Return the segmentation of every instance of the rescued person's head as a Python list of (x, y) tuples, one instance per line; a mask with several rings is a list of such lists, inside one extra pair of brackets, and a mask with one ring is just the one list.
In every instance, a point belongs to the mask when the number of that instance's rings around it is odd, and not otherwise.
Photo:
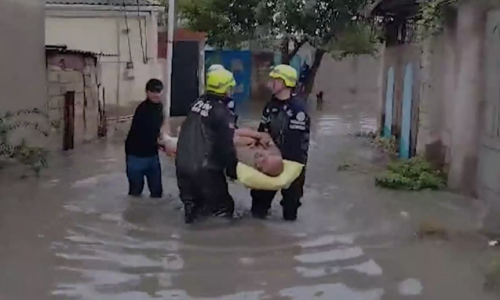
[(163, 84), (160, 80), (156, 79), (151, 79), (147, 82), (146, 87), (146, 95), (148, 100), (155, 103), (160, 103), (161, 101), (161, 96), (164, 88)]
[(255, 159), (255, 166), (257, 170), (269, 176), (275, 177), (281, 175), (284, 169), (284, 165), (283, 161), (281, 157), (275, 155), (271, 155), (266, 151), (257, 151), (254, 157)]

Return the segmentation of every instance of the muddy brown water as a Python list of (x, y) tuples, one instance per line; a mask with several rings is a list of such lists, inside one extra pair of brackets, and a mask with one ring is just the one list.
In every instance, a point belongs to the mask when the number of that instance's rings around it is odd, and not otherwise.
[[(5, 173), (0, 179), (0, 300), (83, 299), (87, 300), (198, 299), (250, 300), (265, 299), (324, 300), (433, 299), (494, 299), (483, 291), (484, 244), (480, 238), (473, 237), (460, 243), (418, 242), (411, 239), (416, 222), (421, 218), (434, 217), (457, 230), (472, 231), (478, 219), (476, 211), (460, 204), (469, 200), (443, 193), (427, 193), (411, 194), (385, 191), (374, 188), (372, 175), (337, 172), (337, 166), (347, 159), (367, 164), (378, 159), (378, 153), (346, 133), (374, 130), (376, 107), (369, 101), (345, 101), (341, 99), (325, 103), (322, 111), (313, 113), (313, 131), (305, 194), (298, 222), (285, 224), (280, 218), (280, 206), (275, 202), (270, 220), (262, 221), (252, 220), (248, 215), (250, 200), (248, 190), (236, 184), (231, 184), (231, 191), (244, 218), (237, 221), (210, 220), (190, 226), (183, 224), (181, 206), (178, 198), (172, 160), (163, 158), (165, 197), (160, 201), (149, 201), (146, 191), (144, 199), (131, 199), (126, 196), (127, 184), (124, 172), (124, 154), (120, 140), (87, 145), (53, 160), (51, 169), (40, 179), (13, 180)], [(254, 111), (241, 113), (247, 124), (254, 124), (258, 117)]]

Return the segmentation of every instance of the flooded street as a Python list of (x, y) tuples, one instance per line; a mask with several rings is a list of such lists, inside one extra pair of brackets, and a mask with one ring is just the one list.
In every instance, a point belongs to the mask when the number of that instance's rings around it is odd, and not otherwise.
[[(340, 100), (334, 104), (326, 102), (323, 111), (313, 113), (313, 128), (305, 194), (297, 223), (282, 222), (278, 200), (274, 203), (272, 216), (265, 221), (251, 219), (248, 212), (250, 205), (249, 191), (240, 185), (232, 184), (231, 191), (244, 218), (236, 221), (212, 220), (190, 226), (184, 224), (174, 173), (173, 161), (165, 156), (162, 161), (165, 196), (161, 201), (150, 200), (146, 191), (142, 200), (126, 197), (127, 185), (124, 169), (123, 143), (117, 138), (110, 142), (85, 145), (76, 152), (57, 159), (41, 179), (13, 180), (2, 177), (0, 193), (0, 300), (57, 299), (105, 300), (190, 299), (258, 300), (263, 299), (323, 300), (434, 299), (472, 300), (496, 299), (483, 291), (484, 267), (488, 260), (485, 240), (473, 234), (481, 213), (469, 200), (445, 193), (403, 193), (377, 189), (373, 183), (373, 172), (368, 167), (383, 158), (379, 153), (348, 133), (375, 130), (377, 108), (372, 104), (361, 101), (352, 102)], [(436, 219), (457, 234), (448, 241), (419, 241), (414, 238), (415, 229), (421, 220)], [(363, 172), (338, 172), (337, 167), (347, 161), (365, 167)], [(253, 114), (243, 114), (243, 118), (259, 119)]]

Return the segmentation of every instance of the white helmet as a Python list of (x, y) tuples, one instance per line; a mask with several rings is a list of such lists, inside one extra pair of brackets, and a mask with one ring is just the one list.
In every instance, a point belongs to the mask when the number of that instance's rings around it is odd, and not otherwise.
[(219, 64), (213, 64), (215, 65), (211, 65), (208, 69), (208, 72), (210, 72), (223, 69), (224, 70), (225, 70), (224, 66)]

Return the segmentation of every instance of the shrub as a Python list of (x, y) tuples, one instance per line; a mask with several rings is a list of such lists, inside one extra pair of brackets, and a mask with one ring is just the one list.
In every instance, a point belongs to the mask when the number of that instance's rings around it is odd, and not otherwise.
[(29, 146), (24, 139), (16, 144), (11, 141), (11, 137), (12, 133), (21, 128), (29, 128), (36, 131), (44, 136), (48, 136), (48, 132), (44, 131), (39, 123), (35, 122), (20, 120), (22, 116), (35, 115), (46, 117), (40, 110), (36, 109), (30, 110), (21, 110), (14, 112), (7, 112), (0, 116), (0, 161), (9, 161), (11, 160), (26, 166), (34, 172), (38, 176), (43, 168), (47, 167), (47, 151), (42, 148), (38, 147)]
[(441, 171), (436, 169), (426, 160), (420, 157), (415, 157), (411, 159), (403, 161), (401, 160), (394, 161), (388, 164), (387, 170), (377, 176), (375, 180), (377, 186), (393, 189), (402, 190), (409, 190), (416, 191), (426, 189), (440, 189), (446, 186), (445, 176)]

